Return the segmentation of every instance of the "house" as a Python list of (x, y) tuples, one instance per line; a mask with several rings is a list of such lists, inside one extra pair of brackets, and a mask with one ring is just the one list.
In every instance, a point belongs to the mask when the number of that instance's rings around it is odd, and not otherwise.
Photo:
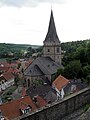
[(69, 82), (69, 80), (64, 77), (60, 75), (53, 81), (52, 85), (53, 89), (55, 89), (57, 93), (57, 100), (59, 98), (63, 98), (65, 94), (64, 90), (67, 85)]
[(24, 98), (16, 99), (18, 100), (13, 100), (7, 103), (5, 103), (1, 105), (0, 104), (0, 109), (3, 117), (5, 117), (9, 119), (10, 120), (14, 118), (18, 117), (24, 114), (27, 114), (36, 109), (36, 106), (35, 105), (29, 96), (25, 96)]
[(57, 92), (53, 89), (49, 91), (48, 92), (44, 98), (47, 102), (49, 104), (56, 101), (57, 99), (57, 93), (56, 95)]
[(18, 67), (18, 63), (11, 63), (3, 62), (5, 63), (0, 63), (0, 73), (3, 73), (7, 72), (10, 68), (13, 69)]
[(65, 94), (73, 93), (85, 88), (88, 86), (85, 82), (81, 82), (81, 79), (70, 79), (70, 80), (69, 84), (65, 87), (64, 92), (65, 90)]
[(56, 90), (53, 89), (52, 86), (51, 86), (47, 84), (42, 84), (44, 85), (36, 86), (30, 86), (27, 90), (26, 92), (28, 96), (30, 96), (33, 100), (34, 97), (39, 96), (44, 99), (47, 103), (47, 104), (51, 102), (51, 103), (57, 100), (57, 96), (56, 92), (57, 94)]
[(6, 72), (0, 75), (0, 91), (4, 90), (9, 87), (13, 85), (14, 83), (14, 75), (13, 77), (12, 73), (8, 72)]

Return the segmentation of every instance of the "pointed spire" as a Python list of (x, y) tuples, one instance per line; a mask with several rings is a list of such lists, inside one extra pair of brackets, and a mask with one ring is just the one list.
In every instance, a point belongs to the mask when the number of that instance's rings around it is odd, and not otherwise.
[(60, 42), (58, 37), (57, 34), (57, 33), (54, 20), (53, 13), (53, 12), (51, 8), (51, 12), (49, 24), (48, 31), (44, 42), (48, 41), (46, 42), (50, 41), (55, 42)]

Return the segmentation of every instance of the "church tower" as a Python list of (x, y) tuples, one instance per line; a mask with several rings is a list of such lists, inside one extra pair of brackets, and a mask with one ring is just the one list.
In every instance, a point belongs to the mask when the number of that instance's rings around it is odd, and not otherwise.
[(48, 30), (45, 40), (42, 42), (44, 43), (43, 48), (43, 56), (45, 57), (49, 56), (49, 57), (53, 59), (51, 60), (53, 60), (59, 64), (61, 65), (61, 45), (60, 47), (61, 44), (58, 37), (56, 29), (53, 15), (53, 11), (51, 9), (51, 13), (50, 20)]

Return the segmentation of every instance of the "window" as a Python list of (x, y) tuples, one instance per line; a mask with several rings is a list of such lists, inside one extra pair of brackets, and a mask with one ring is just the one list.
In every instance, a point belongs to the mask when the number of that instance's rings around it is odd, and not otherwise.
[(57, 49), (57, 53), (59, 53), (59, 46)]
[(23, 110), (21, 110), (23, 114), (29, 113), (31, 110), (32, 108), (29, 104), (28, 107)]
[(50, 49), (48, 49), (48, 52), (50, 52)]
[(4, 84), (4, 81), (2, 81), (2, 84)]

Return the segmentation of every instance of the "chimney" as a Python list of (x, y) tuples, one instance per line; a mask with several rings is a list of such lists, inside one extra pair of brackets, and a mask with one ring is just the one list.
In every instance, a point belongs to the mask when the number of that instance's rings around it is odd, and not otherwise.
[(34, 96), (33, 98), (33, 102), (36, 103), (37, 103), (37, 96)]

